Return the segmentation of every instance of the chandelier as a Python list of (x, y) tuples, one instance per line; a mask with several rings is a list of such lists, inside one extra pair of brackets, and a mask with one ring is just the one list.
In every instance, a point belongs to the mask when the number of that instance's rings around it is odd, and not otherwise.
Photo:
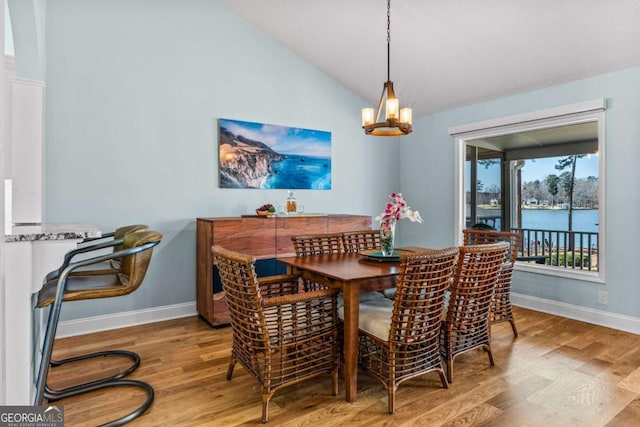
[[(374, 121), (374, 108), (362, 108), (362, 127), (367, 135), (384, 136), (396, 136), (409, 134), (412, 130), (412, 112), (411, 108), (399, 108), (399, 100), (396, 98), (393, 87), (393, 83), (390, 79), (390, 0), (387, 0), (387, 80), (384, 84)], [(379, 121), (384, 104), (385, 110), (385, 121)]]

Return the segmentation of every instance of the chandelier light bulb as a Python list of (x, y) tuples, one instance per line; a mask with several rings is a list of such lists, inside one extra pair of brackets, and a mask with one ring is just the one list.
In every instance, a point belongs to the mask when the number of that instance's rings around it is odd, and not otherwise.
[(366, 126), (372, 124), (374, 121), (374, 109), (372, 108), (363, 108), (362, 111), (362, 126)]
[(412, 124), (412, 109), (410, 108), (403, 108), (401, 109), (400, 110), (400, 122), (402, 123), (406, 123), (410, 125)]
[(396, 98), (386, 99), (386, 120), (393, 119), (397, 119), (398, 117), (399, 104), (399, 100)]

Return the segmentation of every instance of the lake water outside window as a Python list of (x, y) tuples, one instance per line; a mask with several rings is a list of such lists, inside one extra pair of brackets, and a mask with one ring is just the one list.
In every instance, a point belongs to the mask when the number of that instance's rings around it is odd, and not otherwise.
[[(568, 193), (571, 176), (571, 167), (563, 169), (557, 169), (568, 156), (526, 160), (522, 170), (522, 194), (524, 202), (523, 207), (522, 227), (539, 228), (545, 227), (557, 229), (563, 229), (568, 227), (569, 201)], [(598, 232), (598, 189), (599, 185), (598, 156), (585, 153), (576, 157), (576, 163), (572, 204), (573, 208), (572, 229), (578, 231)]]
[[(555, 168), (564, 157), (550, 157), (525, 160), (521, 169), (522, 183), (522, 228), (541, 228), (564, 229), (568, 228), (568, 203), (567, 190), (562, 184), (561, 175), (570, 173), (570, 169), (560, 172)], [(585, 153), (584, 157), (578, 158), (576, 162), (575, 183), (573, 206), (573, 231), (598, 232), (598, 187), (599, 183), (598, 156)], [(502, 203), (501, 196), (501, 171), (499, 162), (487, 162), (478, 166), (478, 207), (484, 210), (486, 216), (495, 217), (486, 210), (498, 212)], [(501, 229), (500, 217), (495, 219), (495, 229)], [(470, 162), (467, 162), (467, 176), (469, 176)], [(467, 182), (467, 195), (470, 184), (470, 178)]]

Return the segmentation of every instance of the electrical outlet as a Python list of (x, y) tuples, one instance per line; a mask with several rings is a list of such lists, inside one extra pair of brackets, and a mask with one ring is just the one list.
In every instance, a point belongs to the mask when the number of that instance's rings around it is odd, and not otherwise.
[(598, 293), (598, 303), (604, 305), (608, 305), (608, 293), (607, 291), (599, 290)]

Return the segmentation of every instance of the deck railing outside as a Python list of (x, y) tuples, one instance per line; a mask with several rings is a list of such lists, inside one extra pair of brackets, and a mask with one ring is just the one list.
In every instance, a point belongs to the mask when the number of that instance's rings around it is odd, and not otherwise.
[(526, 228), (515, 228), (511, 230), (522, 234), (521, 246), (518, 253), (520, 259), (527, 261), (535, 261), (539, 263), (564, 268), (598, 272), (599, 232), (589, 232), (558, 230), (530, 229)]

